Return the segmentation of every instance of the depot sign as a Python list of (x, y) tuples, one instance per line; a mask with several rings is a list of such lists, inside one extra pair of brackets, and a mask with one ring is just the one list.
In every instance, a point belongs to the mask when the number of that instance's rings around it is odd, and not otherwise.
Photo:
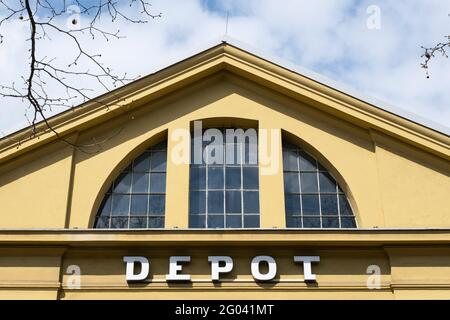
[[(126, 280), (129, 282), (143, 282), (148, 278), (150, 267), (150, 262), (148, 258), (141, 256), (126, 256), (122, 259), (126, 264)], [(277, 264), (274, 257), (261, 255), (253, 258), (251, 262), (251, 272), (255, 281), (271, 281), (276, 277), (277, 271)], [(167, 282), (191, 281), (191, 276), (182, 272), (183, 264), (191, 262), (191, 256), (171, 256), (169, 259), (169, 270), (165, 278)], [(208, 261), (211, 266), (211, 281), (220, 282), (220, 278), (222, 274), (230, 273), (233, 269), (234, 264), (232, 258), (228, 256), (208, 256)], [(293, 263), (301, 263), (303, 267), (304, 282), (316, 281), (316, 276), (312, 271), (312, 263), (321, 261), (319, 256), (293, 256)], [(266, 265), (268, 270), (264, 273), (261, 272), (261, 265)], [(140, 272), (136, 273), (138, 264), (140, 267)]]

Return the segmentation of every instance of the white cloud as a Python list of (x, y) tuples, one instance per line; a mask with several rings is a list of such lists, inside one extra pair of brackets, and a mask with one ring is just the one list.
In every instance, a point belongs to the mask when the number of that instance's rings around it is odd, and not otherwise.
[[(229, 35), (256, 48), (285, 58), (336, 80), (350, 85), (369, 95), (380, 98), (400, 107), (445, 125), (450, 126), (450, 91), (448, 87), (450, 71), (450, 60), (439, 58), (431, 63), (431, 79), (426, 79), (424, 71), (420, 67), (420, 45), (430, 46), (450, 33), (450, 0), (438, 0), (424, 1), (412, 0), (407, 2), (391, 0), (375, 1), (330, 0), (308, 1), (296, 1), (254, 0), (246, 1), (228, 0), (219, 2), (210, 0), (173, 0), (169, 1), (156, 0), (152, 1), (154, 12), (162, 12), (163, 16), (145, 25), (137, 25), (121, 22), (116, 25), (128, 38), (107, 42), (99, 38), (95, 41), (85, 41), (90, 51), (103, 53), (103, 61), (118, 72), (127, 72), (132, 75), (143, 75), (157, 70), (160, 66), (175, 61), (205, 43), (222, 36), (225, 31), (225, 11), (229, 9)], [(6, 43), (0, 46), (0, 83), (9, 83), (26, 72), (25, 57), (27, 45), (24, 41), (26, 27), (16, 22), (6, 26)], [(0, 98), (0, 132), (9, 133), (23, 125), (24, 103)], [(45, 54), (58, 56), (61, 62), (73, 52), (67, 42), (52, 40), (43, 49)], [(381, 8), (381, 30), (370, 30), (366, 28), (367, 7), (374, 4)], [(98, 88), (93, 82), (85, 84)]]

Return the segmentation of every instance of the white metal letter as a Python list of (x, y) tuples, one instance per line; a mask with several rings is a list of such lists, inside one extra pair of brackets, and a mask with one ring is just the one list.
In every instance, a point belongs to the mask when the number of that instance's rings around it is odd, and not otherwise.
[[(267, 281), (271, 280), (276, 277), (277, 270), (277, 266), (275, 261), (272, 257), (268, 256), (257, 256), (252, 259), (251, 264), (251, 272), (254, 279), (261, 281)], [(268, 271), (265, 275), (260, 272), (260, 263), (265, 261), (268, 265)]]
[[(126, 256), (122, 259), (126, 264), (126, 280), (129, 281), (141, 281), (146, 279), (149, 273), (149, 261), (147, 258), (140, 256)], [(140, 263), (141, 265), (141, 270), (139, 274), (134, 274), (135, 268), (135, 263)]]
[[(233, 261), (231, 257), (227, 256), (210, 256), (209, 255), (208, 260), (211, 264), (211, 279), (214, 281), (219, 281), (220, 275), (220, 273), (226, 273), (230, 272), (233, 268)], [(220, 262), (224, 262), (224, 266), (220, 266)]]
[(190, 275), (186, 274), (185, 275), (177, 273), (182, 270), (182, 265), (178, 264), (179, 262), (182, 263), (190, 262), (192, 257), (188, 256), (171, 256), (170, 259), (169, 268), (169, 272), (166, 276), (166, 280), (169, 281), (190, 281), (191, 279)]
[(312, 273), (311, 263), (314, 262), (320, 262), (320, 257), (318, 256), (294, 256), (294, 261), (297, 262), (303, 262), (303, 266), (304, 278), (305, 281), (316, 281), (316, 275)]

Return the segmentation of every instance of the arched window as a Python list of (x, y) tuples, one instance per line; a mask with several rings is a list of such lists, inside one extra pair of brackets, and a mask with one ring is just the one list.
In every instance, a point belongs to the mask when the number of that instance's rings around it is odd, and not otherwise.
[(94, 228), (120, 229), (147, 228), (164, 228), (164, 223), (165, 207), (166, 175), (167, 147), (165, 141), (148, 149), (133, 161), (126, 169), (121, 172), (108, 191), (104, 198), (99, 210), (95, 221)]
[(191, 151), (189, 206), (189, 228), (256, 228), (260, 227), (259, 202), (259, 180), (257, 150), (257, 134), (255, 129), (244, 129), (221, 128), (204, 130), (202, 135), (193, 137)]
[(315, 158), (303, 150), (296, 146), (283, 142), (283, 160), (285, 199), (286, 227), (291, 228), (356, 228), (356, 222), (350, 205), (346, 196), (333, 177)]

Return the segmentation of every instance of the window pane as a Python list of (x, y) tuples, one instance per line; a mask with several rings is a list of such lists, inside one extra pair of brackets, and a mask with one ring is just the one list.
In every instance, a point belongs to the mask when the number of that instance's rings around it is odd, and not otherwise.
[(339, 219), (338, 217), (334, 218), (330, 217), (323, 217), (322, 220), (322, 227), (325, 228), (339, 228)]
[(207, 219), (208, 228), (223, 228), (224, 226), (224, 215), (209, 215), (208, 214)]
[(303, 228), (320, 228), (321, 226), (320, 222), (320, 218), (318, 217), (303, 217)]
[(189, 227), (192, 228), (205, 228), (206, 226), (206, 216), (204, 215), (190, 215), (189, 218)]
[(291, 150), (284, 150), (283, 153), (283, 167), (284, 171), (298, 171), (297, 154), (295, 151)]
[(124, 173), (120, 174), (114, 185), (115, 185), (114, 192), (119, 193), (128, 193), (130, 192), (131, 182), (131, 174), (130, 172), (128, 173)]
[(298, 193), (299, 191), (299, 177), (298, 173), (293, 173), (288, 172), (284, 173), (284, 184), (285, 192), (290, 193)]
[(133, 161), (133, 171), (138, 172), (148, 172), (150, 167), (150, 154), (149, 152), (145, 152)]
[(300, 155), (299, 159), (299, 163), (300, 171), (313, 171), (317, 170), (316, 162), (315, 159), (305, 152), (304, 151), (300, 151), (299, 155)]
[(242, 228), (242, 216), (240, 215), (226, 215), (226, 227), (229, 228)]
[(112, 196), (110, 195), (106, 195), (101, 205), (99, 210), (100, 216), (109, 216), (111, 213), (111, 204)]
[(287, 194), (285, 197), (285, 208), (286, 214), (291, 215), (297, 215), (301, 214), (300, 197), (300, 195), (293, 195)]
[(147, 173), (133, 173), (133, 177), (132, 192), (135, 193), (147, 193), (149, 189), (148, 190), (149, 178), (149, 174)]
[(209, 192), (208, 193), (208, 214), (213, 213), (224, 213), (224, 192), (222, 191), (211, 191)]
[(303, 215), (318, 215), (320, 214), (319, 205), (319, 196), (317, 195), (302, 195), (302, 199)]
[(205, 213), (206, 211), (206, 192), (202, 191), (191, 191), (189, 195), (190, 208), (189, 212), (192, 214), (196, 214)]
[(193, 190), (205, 189), (206, 187), (206, 168), (204, 167), (191, 167), (190, 172), (190, 189)]
[(150, 215), (163, 215), (165, 211), (165, 195), (150, 195), (149, 212)]
[(211, 189), (224, 189), (224, 171), (223, 167), (209, 167), (208, 170), (208, 188)]
[(336, 194), (332, 195), (326, 195), (322, 194), (320, 198), (321, 198), (321, 207), (322, 215), (338, 215), (337, 195)]
[(288, 228), (302, 228), (301, 217), (287, 217), (286, 220), (286, 224)]
[(116, 216), (121, 215), (128, 215), (128, 214), (130, 207), (130, 196), (128, 195), (121, 195), (115, 194), (113, 195), (112, 208), (112, 215)]
[(149, 217), (148, 220), (148, 227), (151, 228), (164, 228), (164, 218), (162, 217)]
[(111, 220), (111, 229), (124, 229), (128, 228), (128, 218), (126, 217), (112, 217)]
[(147, 217), (131, 217), (130, 220), (130, 224), (129, 228), (133, 228), (137, 229), (142, 228), (147, 228)]
[(302, 171), (300, 178), (301, 188), (302, 192), (312, 192), (317, 193), (318, 191), (317, 179), (317, 175), (318, 174), (309, 172), (307, 173), (303, 173)]
[(244, 218), (244, 228), (259, 228), (260, 224), (259, 223), (259, 215), (245, 215)]
[(133, 195), (131, 198), (131, 209), (130, 214), (133, 215), (146, 215), (147, 211), (147, 207), (148, 197), (147, 195)]
[(241, 169), (238, 167), (226, 167), (226, 188), (229, 189), (241, 189)]
[(344, 228), (356, 228), (356, 225), (354, 217), (341, 217), (341, 227)]
[[(322, 165), (311, 155), (297, 147), (283, 142), (284, 185), (286, 224), (289, 227), (308, 228), (337, 228), (344, 227), (340, 216), (345, 220), (344, 224), (350, 227), (356, 227), (356, 225), (350, 205), (346, 196), (336, 181), (323, 165)], [(299, 167), (297, 171), (295, 167), (297, 159)]]
[(165, 193), (166, 185), (166, 174), (164, 173), (151, 173), (150, 186), (150, 192), (163, 193)]
[(153, 152), (151, 156), (151, 171), (154, 172), (165, 172), (166, 170), (166, 160), (167, 156), (165, 151), (163, 152)]
[(336, 184), (334, 178), (327, 172), (321, 172), (319, 173), (320, 191), (323, 192), (336, 192)]
[(226, 194), (226, 212), (229, 213), (241, 213), (241, 193), (238, 191), (227, 191)]
[(257, 191), (244, 191), (243, 195), (244, 201), (244, 213), (259, 213), (259, 192)]
[[(166, 176), (165, 172), (166, 162), (166, 142), (164, 141), (158, 145), (148, 149), (131, 162), (119, 175), (108, 190), (97, 214), (97, 218), (95, 224), (95, 228), (103, 227), (108, 228), (147, 228), (149, 224), (148, 219), (149, 214), (156, 218), (152, 220), (159, 225), (164, 225)], [(98, 217), (109, 216), (110, 214), (113, 219), (98, 220)], [(159, 173), (150, 173), (153, 170)]]
[(105, 229), (109, 228), (109, 222), (110, 218), (108, 217), (98, 217), (94, 228)]
[(244, 167), (243, 170), (243, 188), (246, 189), (250, 189), (257, 190), (259, 185), (258, 167)]
[(339, 199), (340, 213), (342, 215), (352, 215), (352, 211), (349, 203), (345, 195), (339, 195)]

